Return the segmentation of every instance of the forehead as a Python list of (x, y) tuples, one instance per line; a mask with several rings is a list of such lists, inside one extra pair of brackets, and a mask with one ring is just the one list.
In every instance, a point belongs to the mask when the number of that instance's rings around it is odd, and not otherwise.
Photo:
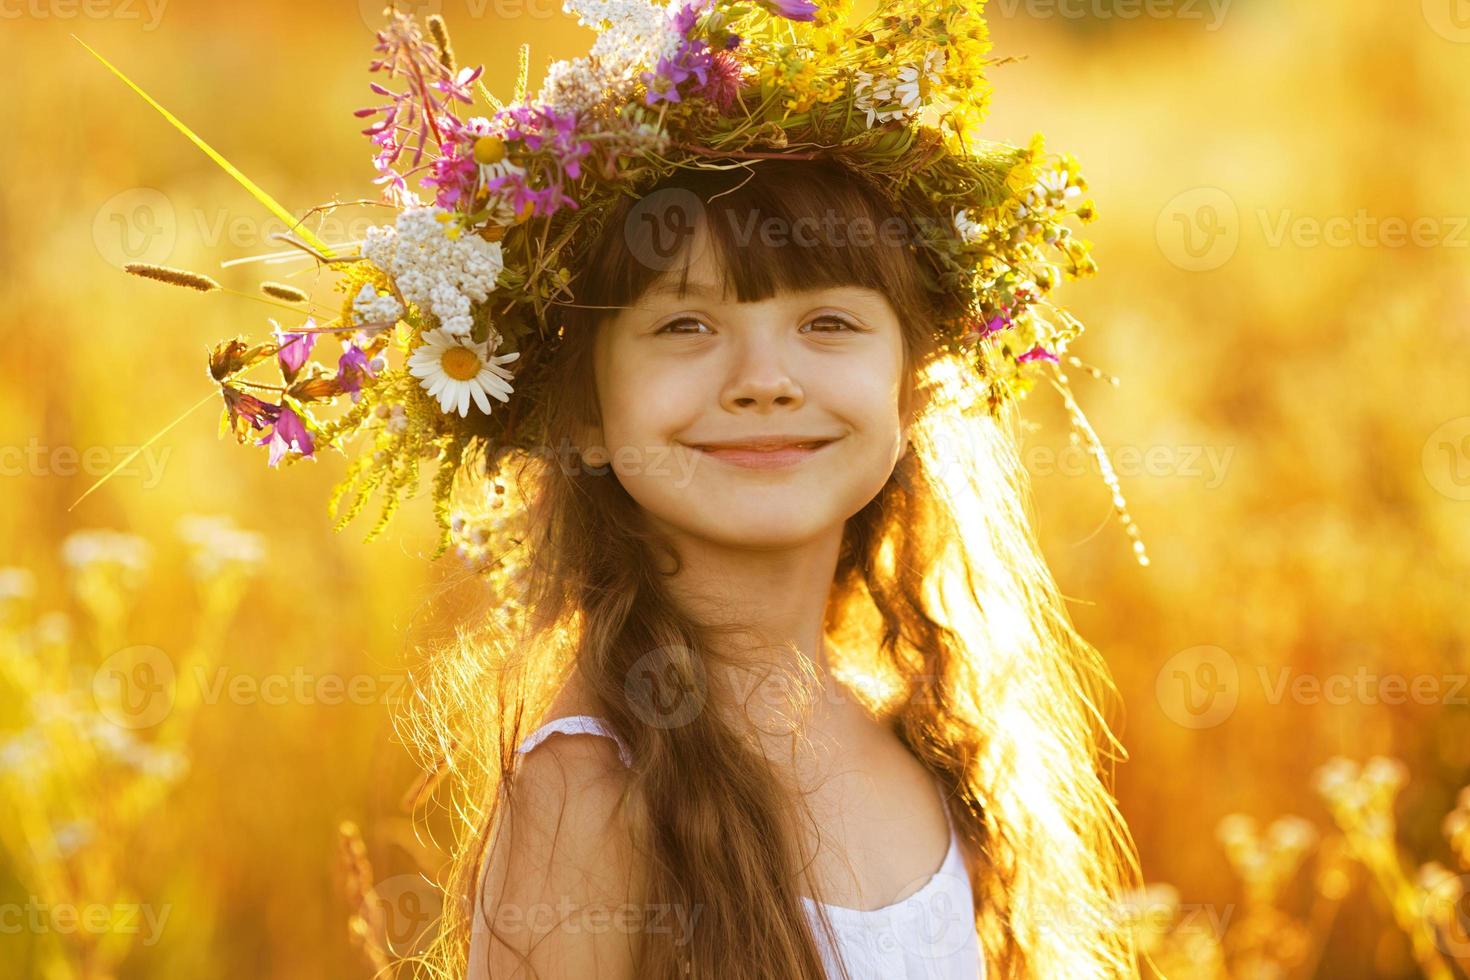
[[(739, 302), (735, 281), (706, 225), (701, 222), (682, 254), (675, 257), (671, 266), (655, 277), (632, 305), (636, 308), (693, 302), (705, 304), (735, 304)], [(830, 296), (892, 314), (892, 307), (887, 296), (880, 291), (853, 283), (844, 282), (837, 276), (804, 287), (776, 286), (775, 298), (786, 296)], [(726, 243), (726, 247), (742, 247)]]

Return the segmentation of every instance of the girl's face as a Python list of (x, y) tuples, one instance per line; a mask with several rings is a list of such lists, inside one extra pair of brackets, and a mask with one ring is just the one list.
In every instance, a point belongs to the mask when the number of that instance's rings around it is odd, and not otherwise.
[[(602, 424), (582, 445), (605, 445), (618, 480), (659, 527), (725, 546), (770, 549), (795, 546), (833, 531), (875, 497), (889, 477), (905, 444), (899, 399), (903, 383), (903, 339), (897, 315), (881, 292), (850, 286), (781, 293), (758, 303), (726, 302), (722, 297), (723, 276), (715, 250), (696, 240), (686, 296), (679, 296), (677, 273), (671, 273), (599, 328), (593, 351)], [(817, 448), (789, 448), (772, 452), (739, 445), (774, 439), (782, 443), (819, 443)]]

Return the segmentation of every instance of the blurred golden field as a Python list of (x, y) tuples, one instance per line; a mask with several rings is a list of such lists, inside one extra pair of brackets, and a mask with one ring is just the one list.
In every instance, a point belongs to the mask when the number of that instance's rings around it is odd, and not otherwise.
[[(1064, 413), (1045, 389), (1027, 404), (1038, 426), (1026, 448), (1042, 537), (1081, 631), (1109, 658), (1124, 704), (1118, 792), (1151, 885), (1130, 918), (1164, 975), (1183, 978), (1470, 976), (1470, 241), (1470, 9), (1463, 0), (1333, 4), (1295, 0), (990, 0), (995, 54), (1026, 57), (995, 68), (989, 137), (1022, 145), (1034, 130), (1079, 158), (1101, 217), (1086, 229), (1102, 274), (1058, 294), (1090, 329), (1072, 352), (1122, 381), (1119, 387), (1074, 377), (1078, 397), (1110, 453), (1153, 562), (1138, 567), (1087, 455), (1066, 444)], [(123, 262), (152, 261), (207, 272), (231, 288), (252, 290), (264, 269), (219, 262), (274, 250), (279, 222), (68, 36), (85, 39), (290, 209), (376, 196), (368, 144), (351, 112), (372, 102), (367, 69), (379, 4), (34, 3), (0, 9), (10, 135), (0, 147), (0, 249), (7, 316), (0, 385), (0, 975), (20, 977), (367, 977), (373, 943), (411, 944), (433, 901), (417, 876), (434, 862), (399, 803), (416, 774), (388, 722), (414, 644), (448, 629), (453, 611), (429, 602), (454, 559), (435, 563), (428, 510), (408, 507), (383, 539), (362, 544), (370, 516), (336, 534), (324, 507), (340, 458), (268, 470), (263, 454), (217, 438), (218, 402), (191, 413), (77, 508), (68, 508), (97, 478), (210, 392), (205, 347), (239, 331), (268, 335), (267, 311), (237, 298), (166, 289), (123, 274)], [(509, 94), (519, 42), (531, 40), (533, 89), (547, 60), (578, 54), (592, 37), (547, 0), (438, 1), (463, 64), (485, 63), (491, 91)], [(343, 207), (317, 229), (328, 240), (360, 237), (373, 210)], [(138, 717), (129, 692), (170, 690), (157, 716)], [(344, 821), (362, 829), (360, 852), (338, 840)]]

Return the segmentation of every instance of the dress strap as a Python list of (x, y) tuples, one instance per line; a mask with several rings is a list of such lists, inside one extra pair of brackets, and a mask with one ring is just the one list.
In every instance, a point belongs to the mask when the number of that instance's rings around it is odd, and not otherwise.
[(617, 744), (620, 758), (625, 767), (631, 768), (633, 764), (630, 750), (603, 719), (588, 715), (573, 715), (555, 719), (541, 726), (522, 742), (516, 751), (521, 754), (528, 753), (548, 737), (554, 734), (591, 734), (600, 735), (611, 739)]

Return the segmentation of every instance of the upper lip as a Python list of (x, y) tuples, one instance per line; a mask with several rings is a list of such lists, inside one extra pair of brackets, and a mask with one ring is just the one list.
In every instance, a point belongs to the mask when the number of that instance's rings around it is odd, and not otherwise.
[(810, 444), (819, 444), (834, 441), (835, 437), (781, 434), (720, 441), (711, 441), (689, 442), (692, 447), (702, 449), (732, 449), (773, 450), (795, 445)]

